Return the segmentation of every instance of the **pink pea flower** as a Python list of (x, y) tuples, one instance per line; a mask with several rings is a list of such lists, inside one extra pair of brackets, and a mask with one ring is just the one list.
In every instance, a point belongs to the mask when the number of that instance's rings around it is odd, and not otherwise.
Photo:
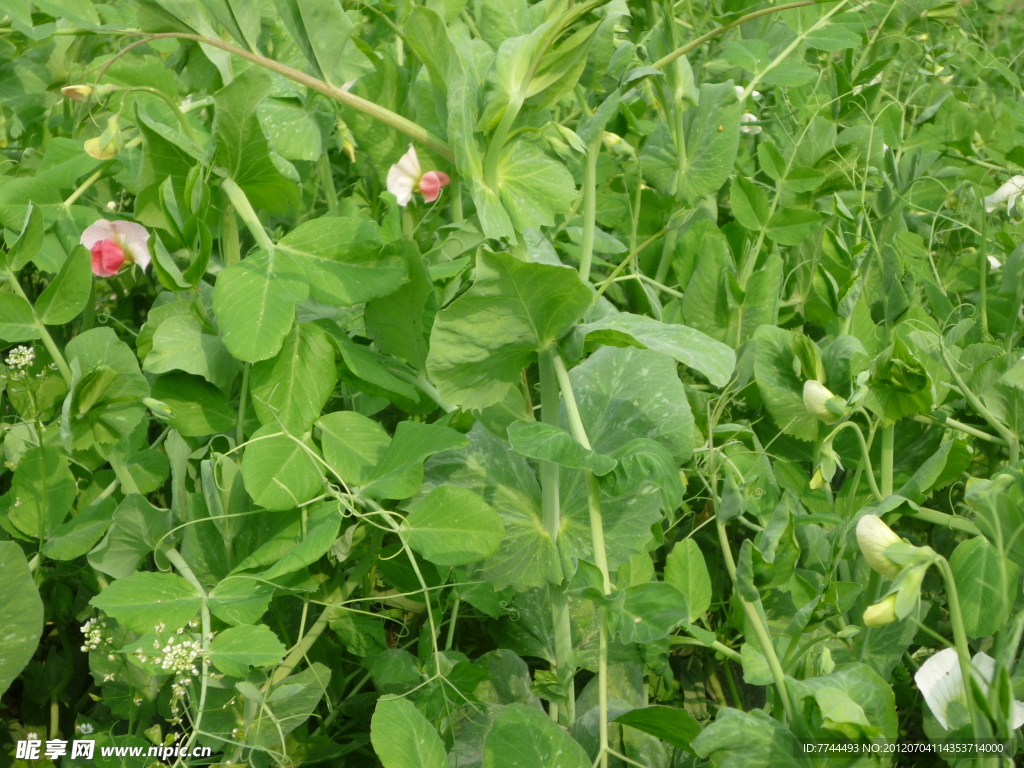
[(408, 205), (414, 192), (419, 192), (427, 203), (436, 201), (440, 194), (441, 189), (450, 183), (450, 178), (446, 173), (439, 171), (431, 171), (423, 174), (415, 148), (411, 144), (408, 151), (396, 164), (391, 166), (387, 178), (387, 190), (395, 195), (400, 206), (404, 207)]
[(150, 236), (144, 227), (134, 222), (99, 220), (86, 228), (81, 237), (80, 243), (90, 250), (92, 258), (92, 270), (95, 275), (101, 277), (110, 277), (116, 275), (125, 263), (139, 265), (142, 270), (146, 269), (151, 259), (148, 249), (147, 242)]

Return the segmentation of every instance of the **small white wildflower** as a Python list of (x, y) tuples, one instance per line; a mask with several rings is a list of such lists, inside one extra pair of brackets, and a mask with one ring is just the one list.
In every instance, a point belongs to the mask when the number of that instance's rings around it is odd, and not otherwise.
[(6, 361), (7, 367), (21, 371), (31, 366), (35, 357), (35, 353), (33, 348), (23, 345), (19, 345), (12, 350), (8, 355)]
[(166, 627), (165, 623), (162, 621), (155, 625), (155, 632), (158, 634), (162, 633)]
[(751, 113), (743, 113), (740, 118), (741, 124), (740, 129), (742, 133), (750, 135), (756, 135), (761, 133), (763, 129), (760, 125), (751, 125), (749, 124), (758, 122), (759, 118), (755, 115)]
[[(103, 643), (103, 628), (105, 624), (97, 621), (95, 618), (87, 621), (81, 626), (81, 631), (85, 638), (85, 643), (82, 647), (83, 652), (97, 650)], [(113, 639), (108, 639), (111, 643)]]
[(103, 681), (105, 682), (109, 682), (114, 680), (116, 676), (114, 673), (108, 673), (103, 676)]
[(81, 723), (74, 726), (77, 733), (84, 735), (92, 734), (94, 732), (94, 728), (92, 724), (88, 723)]
[(39, 735), (35, 732), (28, 732), (26, 735), (26, 739), (30, 741), (36, 741), (40, 740)]

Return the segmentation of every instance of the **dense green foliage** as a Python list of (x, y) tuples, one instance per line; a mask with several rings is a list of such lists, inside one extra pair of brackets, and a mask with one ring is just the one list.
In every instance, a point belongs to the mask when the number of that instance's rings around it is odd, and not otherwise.
[[(1020, 748), (1023, 701), (1024, 419), (1024, 120), (1019, 3), (920, 0), (770, 4), (752, 0), (121, 0), (0, 0), (0, 337), (5, 351), (0, 394), (0, 767), (53, 764), (16, 756), (17, 741), (90, 738), (100, 747), (207, 746), (213, 758), (174, 757), (177, 765), (604, 768), (764, 768), (794, 765), (802, 743), (833, 742), (846, 750), (800, 756), (802, 766), (1009, 765)], [(901, 754), (892, 745), (961, 745), (998, 744), (1001, 754)], [(157, 758), (96, 755), (95, 765), (152, 765)]]

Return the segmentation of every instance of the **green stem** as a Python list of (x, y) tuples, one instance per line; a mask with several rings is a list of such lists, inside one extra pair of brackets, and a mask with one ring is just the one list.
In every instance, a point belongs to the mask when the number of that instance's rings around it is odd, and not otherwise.
[(580, 278), (585, 282), (589, 281), (592, 264), (596, 223), (597, 196), (596, 187), (597, 162), (601, 144), (601, 137), (599, 133), (590, 143), (588, 147), (584, 165), (583, 190), (583, 230), (579, 271)]
[[(555, 675), (568, 679), (573, 675), (571, 658), (572, 652), (571, 623), (565, 584), (551, 587), (552, 608), (555, 648)], [(560, 528), (559, 465), (550, 461), (542, 461), (539, 466), (542, 491), (542, 520), (545, 530), (556, 547)], [(552, 351), (543, 351), (538, 356), (541, 403), (541, 421), (557, 426), (558, 422), (560, 400), (558, 382), (554, 369)], [(565, 720), (567, 725), (571, 725), (575, 718), (575, 701), (570, 688), (570, 694), (567, 698)], [(558, 704), (552, 704), (550, 711), (552, 718), (558, 720)]]
[(987, 216), (984, 209), (984, 201), (981, 200), (982, 206), (980, 244), (978, 251), (979, 288), (979, 322), (983, 339), (988, 337), (987, 298), (987, 286), (990, 269), (987, 253), (987, 239), (986, 230)]
[(943, 426), (958, 430), (979, 439), (1004, 446), (1008, 445), (1003, 439), (987, 433), (972, 426), (948, 417), (943, 421), (919, 414), (913, 416), (913, 420), (921, 423), (936, 426)]
[(222, 255), (226, 266), (231, 266), (241, 260), (240, 241), (237, 219), (234, 207), (229, 202), (223, 212), (221, 228), (221, 243)]
[(445, 646), (446, 651), (450, 651), (453, 645), (456, 625), (460, 606), (460, 599), (456, 598), (453, 604), (451, 617), (449, 623)]
[(893, 495), (893, 472), (894, 450), (894, 424), (883, 426), (882, 431), (881, 454), (881, 493), (883, 498)]
[(236, 434), (236, 448), (245, 442), (244, 426), (245, 412), (246, 414), (251, 364), (247, 362), (243, 364), (243, 373), (239, 398), (239, 404), (237, 413)]
[(947, 605), (954, 637), (954, 643), (959, 661), (975, 738), (982, 738), (988, 734), (983, 734), (980, 727), (982, 722), (970, 690), (970, 680), (974, 674), (974, 669), (970, 655), (970, 650), (964, 624), (957, 588), (953, 574), (948, 562), (945, 558), (938, 556), (936, 562), (944, 581), (947, 594)]
[(875, 480), (869, 452), (869, 448), (859, 426), (855, 422), (849, 421), (845, 421), (837, 426), (826, 438), (825, 442), (829, 441), (844, 428), (849, 427), (853, 428), (857, 436), (861, 448), (862, 462), (873, 493), (877, 501), (882, 501), (885, 496), (880, 490)]
[(230, 202), (254, 237), (261, 248), (271, 255), (275, 251), (275, 246), (243, 190), (238, 185), (231, 177), (225, 177), (221, 182), (221, 186), (228, 197)]
[[(33, 316), (35, 325), (46, 348), (57, 366), (69, 389), (72, 385), (72, 373), (63, 355), (45, 326), (39, 319), (33, 307)], [(15, 293), (32, 306), (12, 269), (8, 266), (6, 275)]]
[(329, 210), (333, 212), (338, 207), (338, 199), (336, 189), (334, 184), (333, 175), (328, 154), (324, 153), (321, 157), (319, 163), (319, 171), (327, 205)]
[(462, 188), (461, 175), (453, 169), (451, 176), (451, 213), (453, 222), (459, 222), (464, 220), (464, 216), (462, 194)]
[(454, 155), (446, 143), (419, 125), (398, 114), (349, 92), (266, 57), (242, 49), (218, 39), (185, 33), (168, 33), (150, 34), (139, 32), (124, 32), (124, 34), (145, 35), (144, 39), (125, 47), (119, 52), (123, 54), (135, 46), (146, 44), (153, 40), (169, 38), (190, 40), (225, 51), (274, 72), (380, 121), (436, 152), (450, 161), (454, 161)]

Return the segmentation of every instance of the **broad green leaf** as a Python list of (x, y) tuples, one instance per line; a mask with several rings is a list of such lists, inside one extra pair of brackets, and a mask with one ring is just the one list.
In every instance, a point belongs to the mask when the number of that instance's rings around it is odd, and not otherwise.
[(265, 625), (243, 625), (229, 628), (217, 633), (210, 645), (210, 659), (218, 670), (233, 677), (243, 678), (247, 675), (249, 667), (264, 667), (276, 664), (283, 658), (286, 649), (270, 629)]
[(243, 456), (242, 470), (245, 487), (255, 502), (266, 509), (283, 511), (294, 508), (313, 498), (322, 487), (323, 480), (319, 468), (310, 453), (315, 450), (308, 440), (286, 435), (275, 425), (267, 425), (258, 430), (251, 438)]
[(624, 642), (650, 643), (664, 638), (678, 626), (690, 620), (686, 598), (681, 591), (670, 583), (651, 582), (625, 588), (622, 603), (616, 603), (614, 611), (618, 626), (617, 631)]
[(308, 275), (310, 294), (319, 301), (338, 306), (350, 306), (391, 294), (408, 280), (408, 268), (401, 252), (394, 248), (384, 248), (377, 223), (363, 219), (338, 217), (324, 217), (303, 223), (279, 241), (278, 248), (299, 263)]
[(521, 455), (536, 459), (552, 461), (563, 466), (582, 469), (589, 469), (599, 476), (606, 475), (614, 469), (617, 463), (615, 459), (584, 447), (565, 431), (554, 426), (541, 422), (515, 422), (508, 429), (509, 440), (514, 450)]
[(284, 177), (272, 162), (267, 142), (255, 113), (256, 109), (271, 91), (271, 78), (261, 67), (249, 67), (214, 96), (216, 111), (214, 125), (216, 144), (214, 163), (226, 171), (244, 192), (253, 206), (279, 212), (291, 209), (298, 201), (298, 190), (295, 184)]
[(532, 141), (520, 139), (511, 142), (503, 149), (498, 168), (498, 178), (501, 200), (513, 224), (518, 231), (552, 225), (556, 214), (567, 212), (578, 195), (572, 176), (563, 165), (543, 152)]
[(328, 514), (310, 527), (307, 535), (282, 558), (266, 571), (261, 574), (261, 578), (270, 581), (277, 579), (282, 576), (296, 571), (314, 563), (330, 550), (337, 537), (341, 522), (340, 514), (333, 512)]
[(179, 370), (202, 377), (212, 384), (223, 389), (228, 387), (241, 368), (239, 364), (229, 353), (221, 337), (213, 334), (193, 312), (184, 309), (160, 322), (153, 333), (149, 350), (144, 358), (143, 369), (151, 373), (166, 373), (170, 371)]
[(121, 579), (133, 574), (152, 552), (160, 546), (172, 544), (173, 513), (169, 510), (156, 508), (140, 494), (130, 494), (119, 504), (114, 512), (110, 527), (105, 537), (88, 555), (89, 563), (93, 568), (117, 579)]
[(402, 525), (404, 538), (412, 548), (437, 565), (444, 566), (463, 565), (484, 560), (497, 552), (504, 534), (504, 527), (498, 514), (470, 490), (454, 486), (439, 486), (410, 506), (410, 513)]
[(266, 715), (253, 723), (250, 738), (255, 745), (271, 749), (280, 754), (287, 748), (282, 742), (282, 734), (286, 735), (306, 723), (322, 698), (329, 689), (332, 673), (330, 668), (319, 662), (314, 662), (301, 672), (286, 678), (271, 690), (265, 701)]
[(423, 463), (428, 457), (440, 452), (464, 447), (467, 443), (466, 438), (450, 428), (437, 425), (403, 421), (396, 429), (394, 438), (388, 446), (379, 462), (370, 475), (368, 482), (361, 492), (378, 499), (403, 499), (414, 495), (419, 489), (423, 475)]
[(0, 339), (12, 343), (32, 340), (40, 338), (40, 331), (36, 324), (32, 308), (26, 299), (16, 294), (7, 292), (0, 292)]
[(307, 432), (319, 415), (331, 394), (337, 381), (334, 348), (327, 336), (318, 326), (308, 323), (296, 323), (286, 337), (278, 354), (273, 358), (255, 363), (251, 370), (249, 385), (254, 409), (262, 424), (275, 424), (298, 436)]
[(348, 43), (355, 29), (354, 25), (345, 13), (341, 5), (330, 0), (275, 0), (275, 5), (287, 29), (309, 62), (317, 76), (327, 81), (337, 84), (343, 83), (353, 76), (351, 69), (357, 66), (368, 66), (365, 56)]
[(715, 84), (705, 83), (700, 86), (699, 106), (685, 114), (685, 138), (686, 160), (680, 164), (678, 151), (673, 143), (667, 122), (661, 122), (649, 138), (640, 156), (645, 177), (664, 194), (680, 197), (691, 204), (718, 191), (730, 176), (736, 158), (740, 134), (740, 117), (742, 106), (737, 99), (733, 83), (729, 81)]
[(164, 403), (172, 409), (172, 415), (166, 419), (167, 423), (181, 434), (188, 437), (198, 437), (226, 432), (236, 426), (237, 415), (220, 389), (201, 378), (183, 373), (172, 373), (157, 378), (152, 385), (151, 397)]
[(92, 605), (115, 619), (131, 631), (142, 633), (153, 632), (156, 625), (163, 624), (167, 630), (172, 632), (186, 625), (199, 611), (202, 601), (202, 597), (196, 587), (177, 574), (140, 572), (124, 578), (118, 579), (89, 601)]
[(716, 768), (780, 768), (794, 763), (794, 746), (797, 742), (793, 734), (780, 722), (759, 709), (746, 712), (725, 707), (720, 707), (715, 721), (707, 726), (690, 744), (699, 757), (709, 758)]
[(111, 517), (117, 505), (114, 499), (108, 498), (101, 503), (89, 505), (82, 509), (74, 516), (56, 528), (44, 545), (42, 551), (45, 556), (55, 560), (73, 560), (89, 551), (103, 537), (111, 523)]
[(821, 217), (816, 211), (800, 208), (783, 208), (775, 213), (768, 222), (766, 233), (769, 238), (782, 245), (794, 246), (799, 244), (821, 226)]
[(36, 301), (35, 309), (41, 323), (48, 325), (60, 325), (68, 323), (76, 317), (86, 307), (92, 285), (91, 256), (84, 247), (76, 246), (68, 255), (58, 273)]
[(84, 374), (102, 368), (109, 368), (115, 375), (105, 393), (107, 399), (128, 399), (148, 396), (150, 391), (148, 382), (139, 370), (138, 361), (128, 345), (119, 340), (112, 328), (94, 328), (75, 337), (67, 344), (66, 352), (69, 362), (77, 360)]
[(468, 433), (469, 447), (437, 455), (428, 462), (423, 490), (446, 485), (457, 486), (471, 490), (499, 514), (505, 526), (505, 535), (497, 552), (482, 563), (481, 575), (499, 591), (511, 585), (518, 591), (561, 582), (562, 569), (554, 543), (544, 528), (541, 515), (541, 497), (536, 475), (524, 458), (514, 453), (508, 444), (477, 423)]
[(712, 584), (703, 553), (694, 538), (686, 538), (677, 543), (666, 559), (665, 570), (665, 581), (674, 586), (685, 596), (691, 620), (695, 620), (704, 614), (710, 606), (712, 599)]
[(45, 226), (43, 216), (40, 208), (30, 202), (27, 207), (23, 227), (19, 236), (11, 245), (6, 258), (7, 262), (14, 271), (20, 271), (31, 260), (35, 257), (43, 246)]
[(323, 140), (319, 125), (316, 118), (312, 112), (284, 101), (270, 98), (263, 102), (257, 110), (259, 121), (275, 152), (286, 159), (314, 162), (321, 156)]
[(808, 412), (803, 403), (803, 393), (804, 380), (816, 378), (815, 371), (802, 369), (800, 362), (808, 350), (817, 351), (813, 343), (802, 334), (763, 324), (755, 333), (756, 349), (754, 373), (765, 406), (777, 425), (787, 434), (803, 440), (814, 440), (818, 433), (818, 420)]
[(556, 724), (540, 709), (513, 702), (500, 711), (484, 741), (482, 768), (514, 768), (528, 765), (532, 768), (590, 768), (591, 762), (584, 750), (572, 737)]
[(834, 51), (859, 47), (862, 43), (862, 37), (847, 27), (840, 24), (829, 24), (828, 26), (815, 30), (806, 36), (805, 41), (809, 47), (824, 51)]
[(368, 335), (379, 350), (406, 362), (422, 372), (425, 368), (428, 349), (428, 331), (436, 309), (433, 286), (423, 259), (413, 244), (403, 241), (401, 254), (407, 263), (409, 282), (387, 296), (369, 302), (364, 311), (364, 319)]
[(256, 362), (270, 358), (277, 354), (293, 323), (296, 302), (305, 300), (309, 294), (309, 284), (305, 271), (296, 260), (282, 252), (268, 253), (260, 251), (227, 268), (218, 274), (214, 295), (213, 306), (222, 335), (224, 344), (234, 357), (247, 362)]
[(467, 409), (479, 409), (500, 401), (512, 384), (520, 380), (522, 368), (529, 364), (537, 351), (547, 348), (583, 316), (591, 301), (591, 292), (574, 271), (560, 267), (519, 261), (509, 254), (499, 253), (478, 255), (474, 285), (438, 315), (433, 326), (427, 370), (444, 399)]
[(700, 724), (684, 709), (666, 706), (650, 706), (631, 710), (615, 718), (614, 722), (633, 727), (657, 737), (681, 750), (692, 753), (690, 745), (693, 739), (701, 733)]
[(225, 578), (211, 591), (209, 603), (211, 612), (226, 623), (237, 626), (256, 623), (267, 610), (275, 591), (274, 587), (249, 574), (240, 574)]
[(837, 666), (830, 674), (794, 682), (793, 696), (798, 699), (813, 697), (821, 712), (824, 727), (840, 733), (851, 739), (864, 738), (896, 739), (898, 731), (898, 723), (893, 689), (868, 665), (860, 663), (850, 663)]
[(1012, 605), (1019, 570), (1016, 564), (1003, 558), (997, 549), (982, 536), (963, 541), (955, 550), (949, 560), (959, 595), (965, 630), (969, 637), (985, 637), (993, 635), (1003, 624)]
[(317, 423), (321, 433), (321, 442), (325, 459), (329, 465), (345, 483), (360, 487), (368, 483), (374, 469), (380, 462), (392, 439), (378, 423), (361, 414), (350, 411), (339, 411), (322, 416)]
[(635, 346), (664, 353), (700, 372), (715, 386), (722, 387), (727, 384), (735, 366), (735, 353), (731, 348), (690, 327), (683, 325), (660, 322), (649, 317), (627, 313), (619, 313), (595, 322), (581, 325), (574, 328), (568, 342), (568, 350), (574, 358), (580, 358), (584, 341), (596, 342), (618, 347)]
[(8, 511), (9, 518), (23, 533), (34, 538), (47, 539), (65, 519), (77, 495), (77, 486), (66, 459), (54, 448), (45, 447), (29, 449), (20, 460), (7, 496), (11, 499)]
[(745, 228), (756, 232), (762, 230), (769, 222), (769, 203), (767, 195), (761, 187), (743, 176), (739, 175), (733, 179), (730, 191), (730, 203), (734, 217)]
[(4, 598), (0, 603), (0, 693), (4, 694), (35, 654), (43, 629), (44, 607), (24, 554), (19, 544), (13, 541), (2, 541), (0, 545), (0, 581), (3, 585)]
[(385, 696), (378, 700), (371, 722), (371, 739), (375, 752), (385, 768), (448, 768), (448, 762), (443, 742), (435, 729), (408, 699), (392, 696)]

